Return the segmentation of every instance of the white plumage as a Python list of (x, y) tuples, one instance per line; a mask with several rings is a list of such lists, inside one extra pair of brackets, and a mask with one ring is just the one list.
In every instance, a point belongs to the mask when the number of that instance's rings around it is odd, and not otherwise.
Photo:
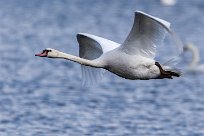
[[(162, 43), (164, 39), (167, 32), (171, 32), (170, 27), (170, 23), (166, 21), (152, 16), (147, 14), (140, 11), (135, 12), (135, 17), (133, 26), (129, 34), (126, 39), (121, 45), (117, 43), (104, 38), (89, 34), (85, 33), (81, 33), (77, 34), (77, 39), (79, 43), (79, 57), (68, 54), (49, 48), (45, 49), (42, 53), (35, 55), (37, 56), (55, 58), (62, 58), (70, 60), (82, 64), (82, 74), (84, 81), (84, 83), (91, 80), (92, 82), (98, 79), (101, 75), (101, 68), (105, 69), (119, 76), (124, 78), (133, 80), (140, 79), (142, 80), (153, 79), (172, 78), (172, 76), (179, 76), (179, 72), (175, 71), (170, 67), (166, 66), (162, 68), (160, 64), (154, 60), (156, 53), (156, 46)], [(165, 71), (163, 68), (170, 70), (171, 71)]]

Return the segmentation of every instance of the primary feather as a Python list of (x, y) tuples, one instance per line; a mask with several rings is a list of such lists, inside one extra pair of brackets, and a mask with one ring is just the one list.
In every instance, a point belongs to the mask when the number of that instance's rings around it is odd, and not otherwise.
[(153, 59), (155, 57), (156, 51), (156, 46), (161, 45), (166, 35), (166, 29), (169, 29), (170, 27), (170, 23), (164, 20), (154, 17), (142, 12), (138, 11), (135, 13), (135, 17), (133, 26), (128, 36), (120, 48), (125, 52), (129, 54), (136, 54)]

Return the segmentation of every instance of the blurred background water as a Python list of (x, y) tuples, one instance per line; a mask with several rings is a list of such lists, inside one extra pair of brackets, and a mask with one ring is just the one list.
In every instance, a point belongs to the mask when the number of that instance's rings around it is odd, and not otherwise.
[[(120, 43), (124, 40), (131, 28), (133, 20), (134, 11), (141, 10), (155, 16), (162, 18), (171, 22), (174, 30), (184, 42), (192, 42), (196, 44), (201, 52), (204, 50), (204, 14), (204, 0), (179, 0), (175, 6), (167, 7), (161, 5), (159, 0), (129, 0), (127, 1), (117, 0), (34, 0), (2, 0), (0, 3), (0, 115), (0, 136), (30, 135), (37, 136), (82, 136), (84, 135), (97, 136), (204, 136), (204, 94), (203, 75), (188, 75), (170, 80), (129, 81), (116, 76), (112, 74), (105, 76), (104, 80), (94, 87), (84, 89), (81, 85), (80, 65), (74, 63), (69, 61), (45, 59), (34, 57), (34, 54), (48, 47), (55, 48), (71, 54), (78, 55), (78, 44), (76, 40), (76, 33), (81, 32), (86, 32), (104, 37)], [(201, 54), (201, 59), (204, 58), (204, 54)]]

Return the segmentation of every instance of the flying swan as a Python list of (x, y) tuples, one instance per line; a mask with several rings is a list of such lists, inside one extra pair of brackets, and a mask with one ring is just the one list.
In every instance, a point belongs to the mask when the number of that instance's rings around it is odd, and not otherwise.
[(192, 53), (192, 59), (190, 63), (186, 69), (186, 73), (193, 73), (191, 74), (195, 73), (194, 74), (198, 73), (196, 74), (204, 73), (204, 64), (200, 64), (200, 56), (198, 48), (193, 44), (191, 43), (186, 44), (183, 48), (184, 52), (189, 51)]
[(117, 75), (126, 79), (135, 80), (161, 79), (165, 78), (172, 79), (172, 77), (180, 77), (180, 72), (169, 66), (164, 66), (154, 60), (156, 53), (156, 46), (162, 42), (165, 36), (166, 31), (170, 32), (170, 23), (166, 21), (152, 16), (147, 14), (140, 11), (135, 11), (135, 17), (133, 26), (127, 38), (121, 45), (117, 43), (104, 38), (89, 34), (85, 33), (81, 33), (77, 34), (77, 38), (79, 45), (79, 57), (64, 53), (54, 49), (48, 48), (42, 51), (42, 53), (37, 54), (34, 56), (53, 58), (57, 58), (70, 60), (81, 64), (83, 81), (84, 82), (90, 78), (95, 78), (100, 77), (101, 73), (101, 68), (109, 71)]

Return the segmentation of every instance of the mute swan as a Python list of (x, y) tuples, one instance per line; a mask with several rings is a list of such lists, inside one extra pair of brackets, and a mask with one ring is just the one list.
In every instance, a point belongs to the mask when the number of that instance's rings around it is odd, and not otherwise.
[(197, 47), (191, 43), (186, 44), (183, 48), (183, 49), (186, 53), (186, 51), (190, 51), (192, 54), (192, 59), (189, 65), (186, 70), (186, 72), (191, 73), (204, 73), (204, 64), (199, 64), (200, 60), (200, 58), (199, 51)]
[(160, 0), (163, 5), (166, 6), (172, 6), (176, 4), (176, 0)]
[(157, 44), (160, 44), (163, 40), (167, 31), (170, 32), (170, 23), (161, 19), (152, 16), (147, 14), (140, 11), (135, 11), (135, 18), (133, 26), (128, 36), (122, 45), (119, 44), (104, 38), (85, 33), (81, 33), (77, 34), (77, 39), (79, 43), (79, 57), (64, 53), (54, 49), (48, 48), (41, 53), (34, 55), (36, 56), (54, 58), (60, 58), (70, 60), (81, 64), (82, 68), (82, 77), (86, 79), (88, 77), (95, 78), (99, 76), (96, 68), (102, 68), (107, 70), (121, 77), (132, 80), (141, 79), (139, 80), (156, 79), (160, 79), (167, 78), (172, 79), (173, 76), (178, 77), (180, 76), (180, 73), (173, 68), (166, 66), (161, 66), (159, 62), (155, 62), (156, 48)]

